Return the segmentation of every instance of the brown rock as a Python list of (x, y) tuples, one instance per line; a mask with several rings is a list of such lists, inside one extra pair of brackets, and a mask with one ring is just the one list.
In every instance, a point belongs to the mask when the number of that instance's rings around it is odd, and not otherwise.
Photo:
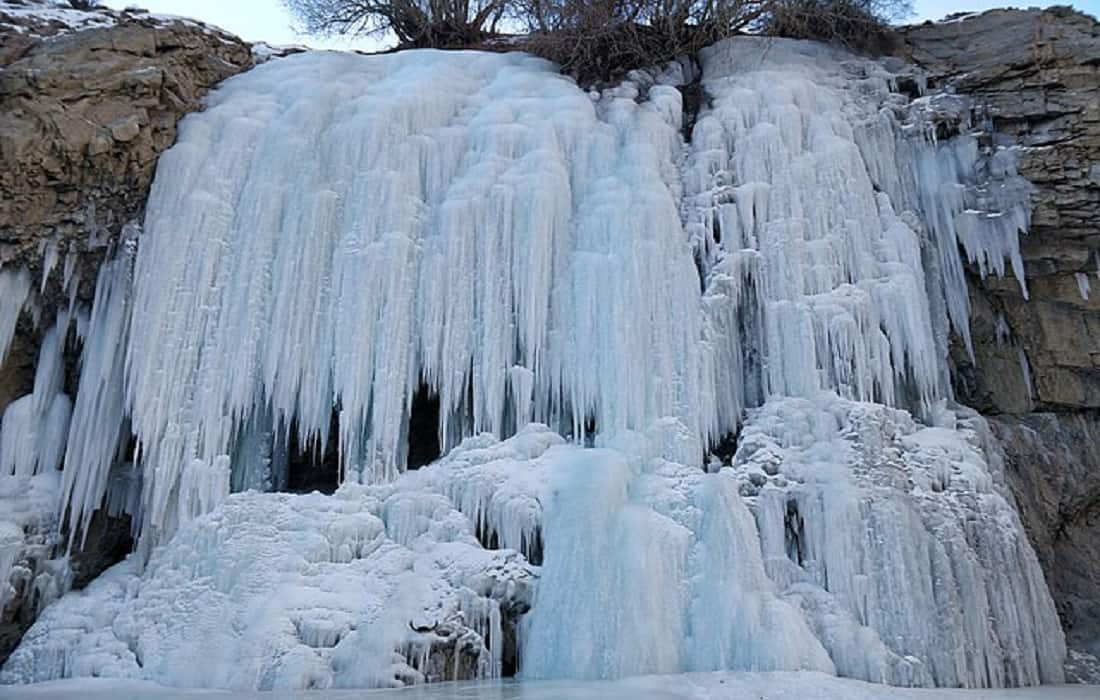
[(960, 347), (952, 348), (957, 397), (987, 413), (1006, 451), (1009, 480), (1021, 509), (1021, 517), (1042, 563), (1071, 645), (1097, 654), (1100, 648), (1100, 411), (1100, 217), (1100, 22), (1064, 7), (1042, 11), (997, 10), (959, 21), (905, 28), (903, 53), (932, 72), (932, 86), (951, 86), (972, 98), (979, 110), (975, 123), (987, 123), (997, 137), (1023, 145), (1019, 171), (1034, 184), (1032, 229), (1021, 240), (1028, 296), (1013, 279), (971, 277), (971, 325), (976, 359), (972, 363)]
[[(1035, 408), (1058, 410), (1100, 406), (1100, 371), (1091, 359), (1100, 349), (1100, 223), (1100, 189), (1092, 182), (1093, 170), (1100, 161), (1100, 22), (1064, 7), (1041, 11), (996, 10), (959, 21), (905, 28), (905, 53), (932, 73), (932, 86), (950, 85), (972, 98), (995, 132), (1023, 144), (1019, 171), (1034, 184), (1032, 229), (1021, 241), (1030, 303), (1014, 280), (974, 279), (973, 296), (986, 296), (990, 313), (1003, 315), (1014, 341), (1008, 351), (998, 346), (988, 318), (975, 325), (976, 374), (985, 380), (962, 388), (961, 398), (988, 412), (1020, 412), (1021, 406), (1016, 390), (981, 369), (1005, 365), (1005, 353), (1017, 354), (1022, 347), (1033, 375)], [(1083, 298), (1076, 275), (1087, 275), (1095, 292)]]
[[(89, 15), (92, 23), (108, 19), (116, 25), (61, 33), (61, 28), (29, 19), (0, 16), (0, 46), (21, 46), (0, 53), (0, 228), (0, 264), (22, 265), (40, 271), (39, 246), (43, 240), (56, 241), (62, 260), (69, 252), (76, 256), (82, 298), (89, 299), (98, 265), (126, 222), (140, 220), (159, 154), (175, 141), (176, 124), (183, 115), (200, 108), (202, 97), (214, 84), (252, 66), (251, 47), (224, 32), (192, 22), (164, 22), (144, 15), (103, 10)], [(47, 286), (46, 296), (60, 297), (60, 285), (55, 281)], [(25, 24), (18, 33), (10, 25), (17, 20)]]
[(990, 421), (1007, 454), (1007, 474), (1030, 539), (1043, 566), (1067, 633), (1068, 643), (1096, 655), (1100, 652), (1100, 578), (1096, 572), (1100, 559), (1100, 412), (1079, 412), (1071, 415), (1036, 413), (1020, 416), (999, 416)]

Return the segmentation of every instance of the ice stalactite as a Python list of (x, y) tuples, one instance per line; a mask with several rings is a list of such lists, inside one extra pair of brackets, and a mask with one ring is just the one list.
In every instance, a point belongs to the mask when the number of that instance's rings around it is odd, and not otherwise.
[(1090, 297), (1091, 289), (1089, 277), (1087, 273), (1075, 273), (1075, 277), (1079, 292), (1080, 295), (1083, 301), (1088, 301)]
[[(155, 526), (171, 530), (176, 488), (188, 471), (204, 469), (257, 431), (283, 433), (296, 425), (298, 442), (338, 440), (347, 479), (366, 482), (391, 477), (404, 467), (406, 423), (417, 386), (423, 380), (439, 398), (442, 448), (473, 432), (506, 435), (533, 418), (580, 437), (593, 424), (597, 430), (644, 429), (656, 418), (678, 414), (698, 436), (693, 458), (699, 459), (714, 422), (702, 390), (697, 282), (690, 249), (680, 232), (676, 170), (679, 92), (655, 85), (639, 105), (629, 84), (594, 101), (544, 62), (520, 55), (426, 53), (367, 59), (349, 55), (304, 55), (267, 65), (225, 83), (201, 117), (184, 121), (179, 144), (162, 157), (136, 265), (134, 328), (128, 344), (127, 401), (146, 474), (145, 518)], [(339, 435), (329, 435), (330, 411), (339, 407)]]
[(18, 320), (31, 289), (31, 279), (29, 273), (23, 268), (16, 269), (0, 269), (0, 365), (5, 360), (13, 340)]
[(71, 401), (63, 390), (64, 362), (62, 353), (69, 324), (68, 317), (61, 317), (44, 335), (38, 356), (32, 392), (11, 402), (0, 417), (0, 613), (11, 600), (15, 585), (27, 592), (27, 600), (44, 605), (68, 589), (68, 571), (64, 561), (47, 564), (53, 555), (57, 524), (54, 515), (58, 496), (61, 464), (71, 413)]
[[(739, 397), (725, 397), (727, 414), (770, 395), (809, 396), (822, 389), (835, 389), (849, 398), (927, 410), (933, 400), (948, 395), (945, 355), (948, 318), (969, 345), (967, 288), (958, 248), (960, 243), (982, 272), (1005, 273), (1007, 260), (1023, 285), (1018, 233), (1029, 227), (1028, 184), (1015, 174), (1012, 153), (1003, 149), (984, 160), (973, 137), (965, 135), (940, 144), (927, 139), (922, 126), (937, 116), (933, 106), (911, 104), (889, 90), (890, 76), (877, 65), (812, 43), (748, 41), (722, 43), (704, 52), (704, 84), (714, 103), (695, 126), (685, 181), (689, 230), (707, 263), (709, 326), (722, 365), (741, 378), (728, 384)], [(749, 367), (744, 354), (755, 351), (763, 356)]]
[(86, 532), (92, 515), (103, 503), (107, 492), (111, 469), (118, 464), (121, 449), (125, 447), (126, 417), (123, 394), (125, 363), (125, 347), (130, 327), (132, 269), (136, 240), (130, 240), (124, 243), (116, 257), (101, 267), (82, 349), (80, 379), (65, 451), (65, 467), (62, 485), (62, 508), (69, 511), (70, 533)]
[(32, 476), (39, 473), (56, 471), (60, 467), (72, 409), (71, 399), (62, 391), (64, 364), (62, 350), (69, 319), (62, 318), (46, 332), (40, 349), (32, 393), (15, 400), (5, 409), (0, 427), (0, 473), (21, 476)]

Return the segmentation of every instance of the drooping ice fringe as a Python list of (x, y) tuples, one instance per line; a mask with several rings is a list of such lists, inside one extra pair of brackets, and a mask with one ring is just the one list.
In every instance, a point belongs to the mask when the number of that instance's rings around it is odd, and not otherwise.
[[(377, 58), (329, 54), (304, 55), (266, 65), (229, 81), (213, 95), (206, 113), (183, 122), (179, 144), (161, 158), (136, 267), (136, 296), (128, 354), (127, 405), (143, 455), (148, 522), (171, 529), (176, 485), (232, 451), (246, 424), (265, 419), (285, 432), (295, 425), (301, 442), (336, 440), (351, 480), (391, 478), (403, 466), (409, 408), (418, 383), (425, 382), (441, 398), (441, 439), (445, 449), (470, 432), (509, 434), (520, 419), (546, 422), (578, 437), (587, 430), (644, 429), (661, 416), (678, 415), (698, 437), (690, 459), (701, 460), (703, 443), (717, 428), (702, 383), (698, 279), (679, 221), (677, 179), (679, 92), (657, 85), (639, 105), (629, 85), (594, 102), (546, 63), (523, 55), (417, 52)], [(334, 406), (339, 408), (339, 435), (327, 435)]]

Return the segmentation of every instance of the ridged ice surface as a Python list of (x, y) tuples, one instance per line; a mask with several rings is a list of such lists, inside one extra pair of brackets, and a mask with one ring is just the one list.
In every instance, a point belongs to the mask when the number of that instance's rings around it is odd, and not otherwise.
[[(101, 506), (134, 514), (142, 552), (48, 608), (0, 674), (6, 683), (95, 674), (233, 689), (384, 686), (460, 677), (498, 677), (516, 663), (525, 678), (597, 677), (713, 670), (812, 670), (901, 685), (996, 686), (1060, 682), (1065, 648), (1054, 607), (1001, 476), (1000, 457), (979, 416), (951, 403), (946, 356), (950, 328), (968, 338), (963, 253), (982, 273), (1022, 275), (1017, 234), (1028, 226), (1027, 184), (1015, 174), (1011, 149), (990, 149), (966, 128), (966, 104), (949, 95), (911, 100), (893, 91), (884, 65), (810, 43), (741, 39), (704, 51), (702, 83), (710, 99), (686, 143), (681, 136), (681, 67), (634, 75), (620, 87), (586, 94), (542, 61), (516, 54), (409, 52), (374, 57), (313, 53), (272, 61), (221, 86), (161, 160), (142, 235), (103, 269), (82, 338), (80, 387), (71, 411), (42, 412), (63, 398), (40, 363), (44, 388), (14, 403), (13, 425), (69, 426), (67, 436), (44, 441), (13, 428), (13, 473), (65, 463), (59, 509), (77, 522)], [(288, 495), (293, 445), (317, 455), (337, 443), (344, 486), (334, 495)], [(438, 397), (441, 459), (416, 471), (404, 471), (414, 398), (423, 386)], [(736, 433), (736, 453), (724, 463), (706, 450)], [(0, 283), (26, 295), (27, 278), (4, 271)], [(0, 298), (0, 341), (12, 313)]]
[[(364, 483), (391, 477), (403, 468), (408, 410), (419, 381), (440, 396), (444, 446), (471, 432), (507, 433), (534, 418), (580, 435), (589, 419), (600, 429), (644, 429), (659, 416), (680, 415), (703, 440), (708, 406), (699, 404), (699, 298), (689, 245), (679, 231), (676, 184), (678, 91), (660, 86), (639, 106), (630, 87), (595, 102), (545, 63), (524, 55), (417, 53), (371, 59), (353, 55), (308, 54), (258, 68), (219, 89), (202, 117), (184, 122), (180, 143), (161, 159), (137, 262), (133, 327), (129, 346), (128, 403), (146, 466), (146, 518), (157, 526), (172, 527), (175, 485), (230, 453), (240, 428), (249, 418), (264, 414), (284, 434), (295, 424), (301, 439), (338, 440), (345, 469)], [(339, 435), (327, 435), (334, 403), (339, 406)]]
[[(143, 570), (135, 557), (110, 570), (86, 589), (47, 609), (0, 677), (5, 682), (88, 676), (152, 679), (167, 685), (245, 689), (291, 689), (339, 687), (372, 687), (451, 679), (473, 671), (484, 677), (499, 676), (503, 648), (500, 607), (528, 601), (533, 569), (514, 549), (486, 551), (475, 537), (476, 510), (459, 512), (460, 495), (448, 496), (439, 484), (481, 483), (483, 492), (524, 491), (525, 474), (557, 451), (584, 453), (544, 427), (530, 429), (501, 444), (487, 437), (471, 439), (435, 466), (379, 486), (347, 485), (334, 496), (247, 493), (230, 496), (216, 511), (181, 528), (169, 545), (156, 550)], [(471, 509), (478, 499), (465, 498)]]
[(897, 684), (955, 687), (996, 687), (1033, 684), (1062, 677), (1063, 642), (1038, 563), (1006, 493), (1000, 455), (983, 420), (970, 411), (937, 411), (935, 426), (920, 426), (906, 412), (827, 396), (814, 399), (772, 399), (751, 414), (733, 462), (760, 527), (760, 544), (769, 576), (784, 592), (783, 598), (801, 607), (842, 674)]

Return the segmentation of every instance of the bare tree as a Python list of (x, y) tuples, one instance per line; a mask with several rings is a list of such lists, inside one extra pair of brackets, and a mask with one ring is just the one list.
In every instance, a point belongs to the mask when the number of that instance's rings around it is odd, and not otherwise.
[(401, 47), (453, 47), (473, 44), (495, 33), (498, 21), (502, 20), (510, 0), (283, 0), (286, 5), (304, 24), (308, 32), (321, 35), (346, 34), (371, 34), (392, 32)]

